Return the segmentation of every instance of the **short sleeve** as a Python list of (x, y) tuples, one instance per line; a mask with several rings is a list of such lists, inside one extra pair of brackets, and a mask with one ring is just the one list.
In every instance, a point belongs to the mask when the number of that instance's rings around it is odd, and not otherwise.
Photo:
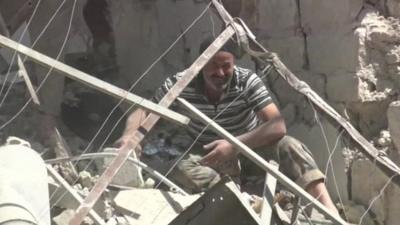
[(262, 109), (266, 106), (273, 102), (269, 92), (268, 90), (261, 79), (254, 73), (252, 73), (247, 79), (245, 87), (247, 91), (247, 99), (250, 105), (253, 109), (256, 113), (257, 112)]
[(181, 73), (178, 73), (178, 74), (168, 77), (164, 82), (161, 87), (158, 88), (155, 93), (152, 99), (152, 101), (158, 103), (168, 92), (174, 85), (181, 76)]

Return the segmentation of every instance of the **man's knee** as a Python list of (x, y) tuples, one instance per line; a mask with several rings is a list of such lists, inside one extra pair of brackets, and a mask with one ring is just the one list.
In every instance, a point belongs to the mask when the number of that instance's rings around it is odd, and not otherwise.
[(323, 173), (319, 170), (310, 150), (303, 143), (298, 140), (290, 136), (286, 136), (281, 139), (277, 145), (277, 158), (281, 168), (284, 173), (298, 184), (304, 188), (308, 186), (311, 183), (317, 181), (324, 180), (325, 177)]
[(204, 191), (210, 188), (214, 185), (220, 180), (220, 176), (217, 171), (209, 167), (200, 165), (199, 161), (202, 157), (195, 155), (189, 155), (189, 157), (180, 161), (177, 167), (173, 174), (173, 178), (188, 191), (193, 193), (200, 192)]

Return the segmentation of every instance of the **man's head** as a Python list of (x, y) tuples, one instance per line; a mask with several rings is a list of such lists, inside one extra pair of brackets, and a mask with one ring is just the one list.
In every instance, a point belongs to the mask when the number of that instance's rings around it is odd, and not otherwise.
[[(209, 61), (202, 69), (202, 77), (206, 88), (211, 89), (218, 91), (225, 90), (228, 86), (230, 82), (233, 75), (235, 59), (232, 43), (229, 42), (223, 46)], [(207, 38), (201, 43), (200, 48), (200, 54), (213, 42), (213, 38)]]

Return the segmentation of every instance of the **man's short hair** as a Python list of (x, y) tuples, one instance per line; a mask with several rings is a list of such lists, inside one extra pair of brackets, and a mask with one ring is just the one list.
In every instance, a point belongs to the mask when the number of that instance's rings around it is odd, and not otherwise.
[[(236, 58), (240, 57), (240, 49), (237, 43), (230, 39), (221, 47), (219, 51), (223, 51), (228, 52), (235, 56)], [(215, 39), (215, 38), (210, 36), (206, 38), (201, 42), (199, 50), (199, 55), (201, 55), (211, 44)]]

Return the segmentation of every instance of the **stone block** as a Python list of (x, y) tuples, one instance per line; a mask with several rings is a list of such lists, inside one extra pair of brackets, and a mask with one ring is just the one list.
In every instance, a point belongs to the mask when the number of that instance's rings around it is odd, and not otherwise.
[(328, 99), (331, 101), (340, 102), (354, 102), (360, 100), (360, 79), (356, 76), (353, 74), (343, 74), (345, 75), (328, 76), (327, 79), (326, 91)]
[(292, 37), (280, 38), (272, 38), (263, 40), (262, 42), (267, 49), (278, 54), (282, 62), (293, 72), (302, 70), (305, 65), (305, 42), (304, 37), (300, 36), (290, 36)]
[(358, 31), (355, 32), (351, 31), (341, 31), (334, 34), (316, 34), (307, 36), (307, 53), (309, 60), (310, 71), (326, 74), (332, 74), (338, 70), (342, 70), (350, 72), (356, 72), (359, 68), (359, 53), (362, 47), (362, 40)]
[(267, 0), (259, 2), (259, 9), (260, 23), (258, 28), (259, 32), (258, 31), (260, 38), (270, 37), (274, 38), (283, 37), (289, 37), (294, 36), (299, 27), (300, 22), (299, 20), (298, 9), (296, 1), (290, 0)]
[(400, 152), (400, 101), (395, 101), (390, 104), (388, 109), (387, 114), (388, 123), (389, 131), (395, 146), (398, 152)]
[(300, 2), (301, 18), (301, 22), (307, 33), (314, 34), (320, 33), (326, 31), (335, 31), (342, 28), (346, 25), (351, 25), (356, 19), (363, 6), (363, 0), (339, 0), (335, 1), (323, 0), (303, 0), (298, 2)]
[[(288, 134), (296, 138), (305, 144), (309, 148), (313, 155), (313, 157), (321, 171), (327, 175), (327, 186), (330, 194), (334, 201), (338, 201), (338, 195), (343, 199), (348, 199), (347, 182), (347, 176), (345, 172), (345, 162), (342, 153), (343, 147), (340, 140), (343, 136), (339, 137), (339, 134), (335, 127), (321, 117), (320, 119), (324, 131), (323, 133), (319, 124), (315, 124), (311, 127), (303, 123), (297, 123), (288, 129)], [(333, 167), (333, 172), (331, 167), (328, 163), (329, 158), (331, 158)], [(325, 141), (323, 134), (325, 134), (328, 144)], [(329, 149), (326, 147), (329, 146)]]

